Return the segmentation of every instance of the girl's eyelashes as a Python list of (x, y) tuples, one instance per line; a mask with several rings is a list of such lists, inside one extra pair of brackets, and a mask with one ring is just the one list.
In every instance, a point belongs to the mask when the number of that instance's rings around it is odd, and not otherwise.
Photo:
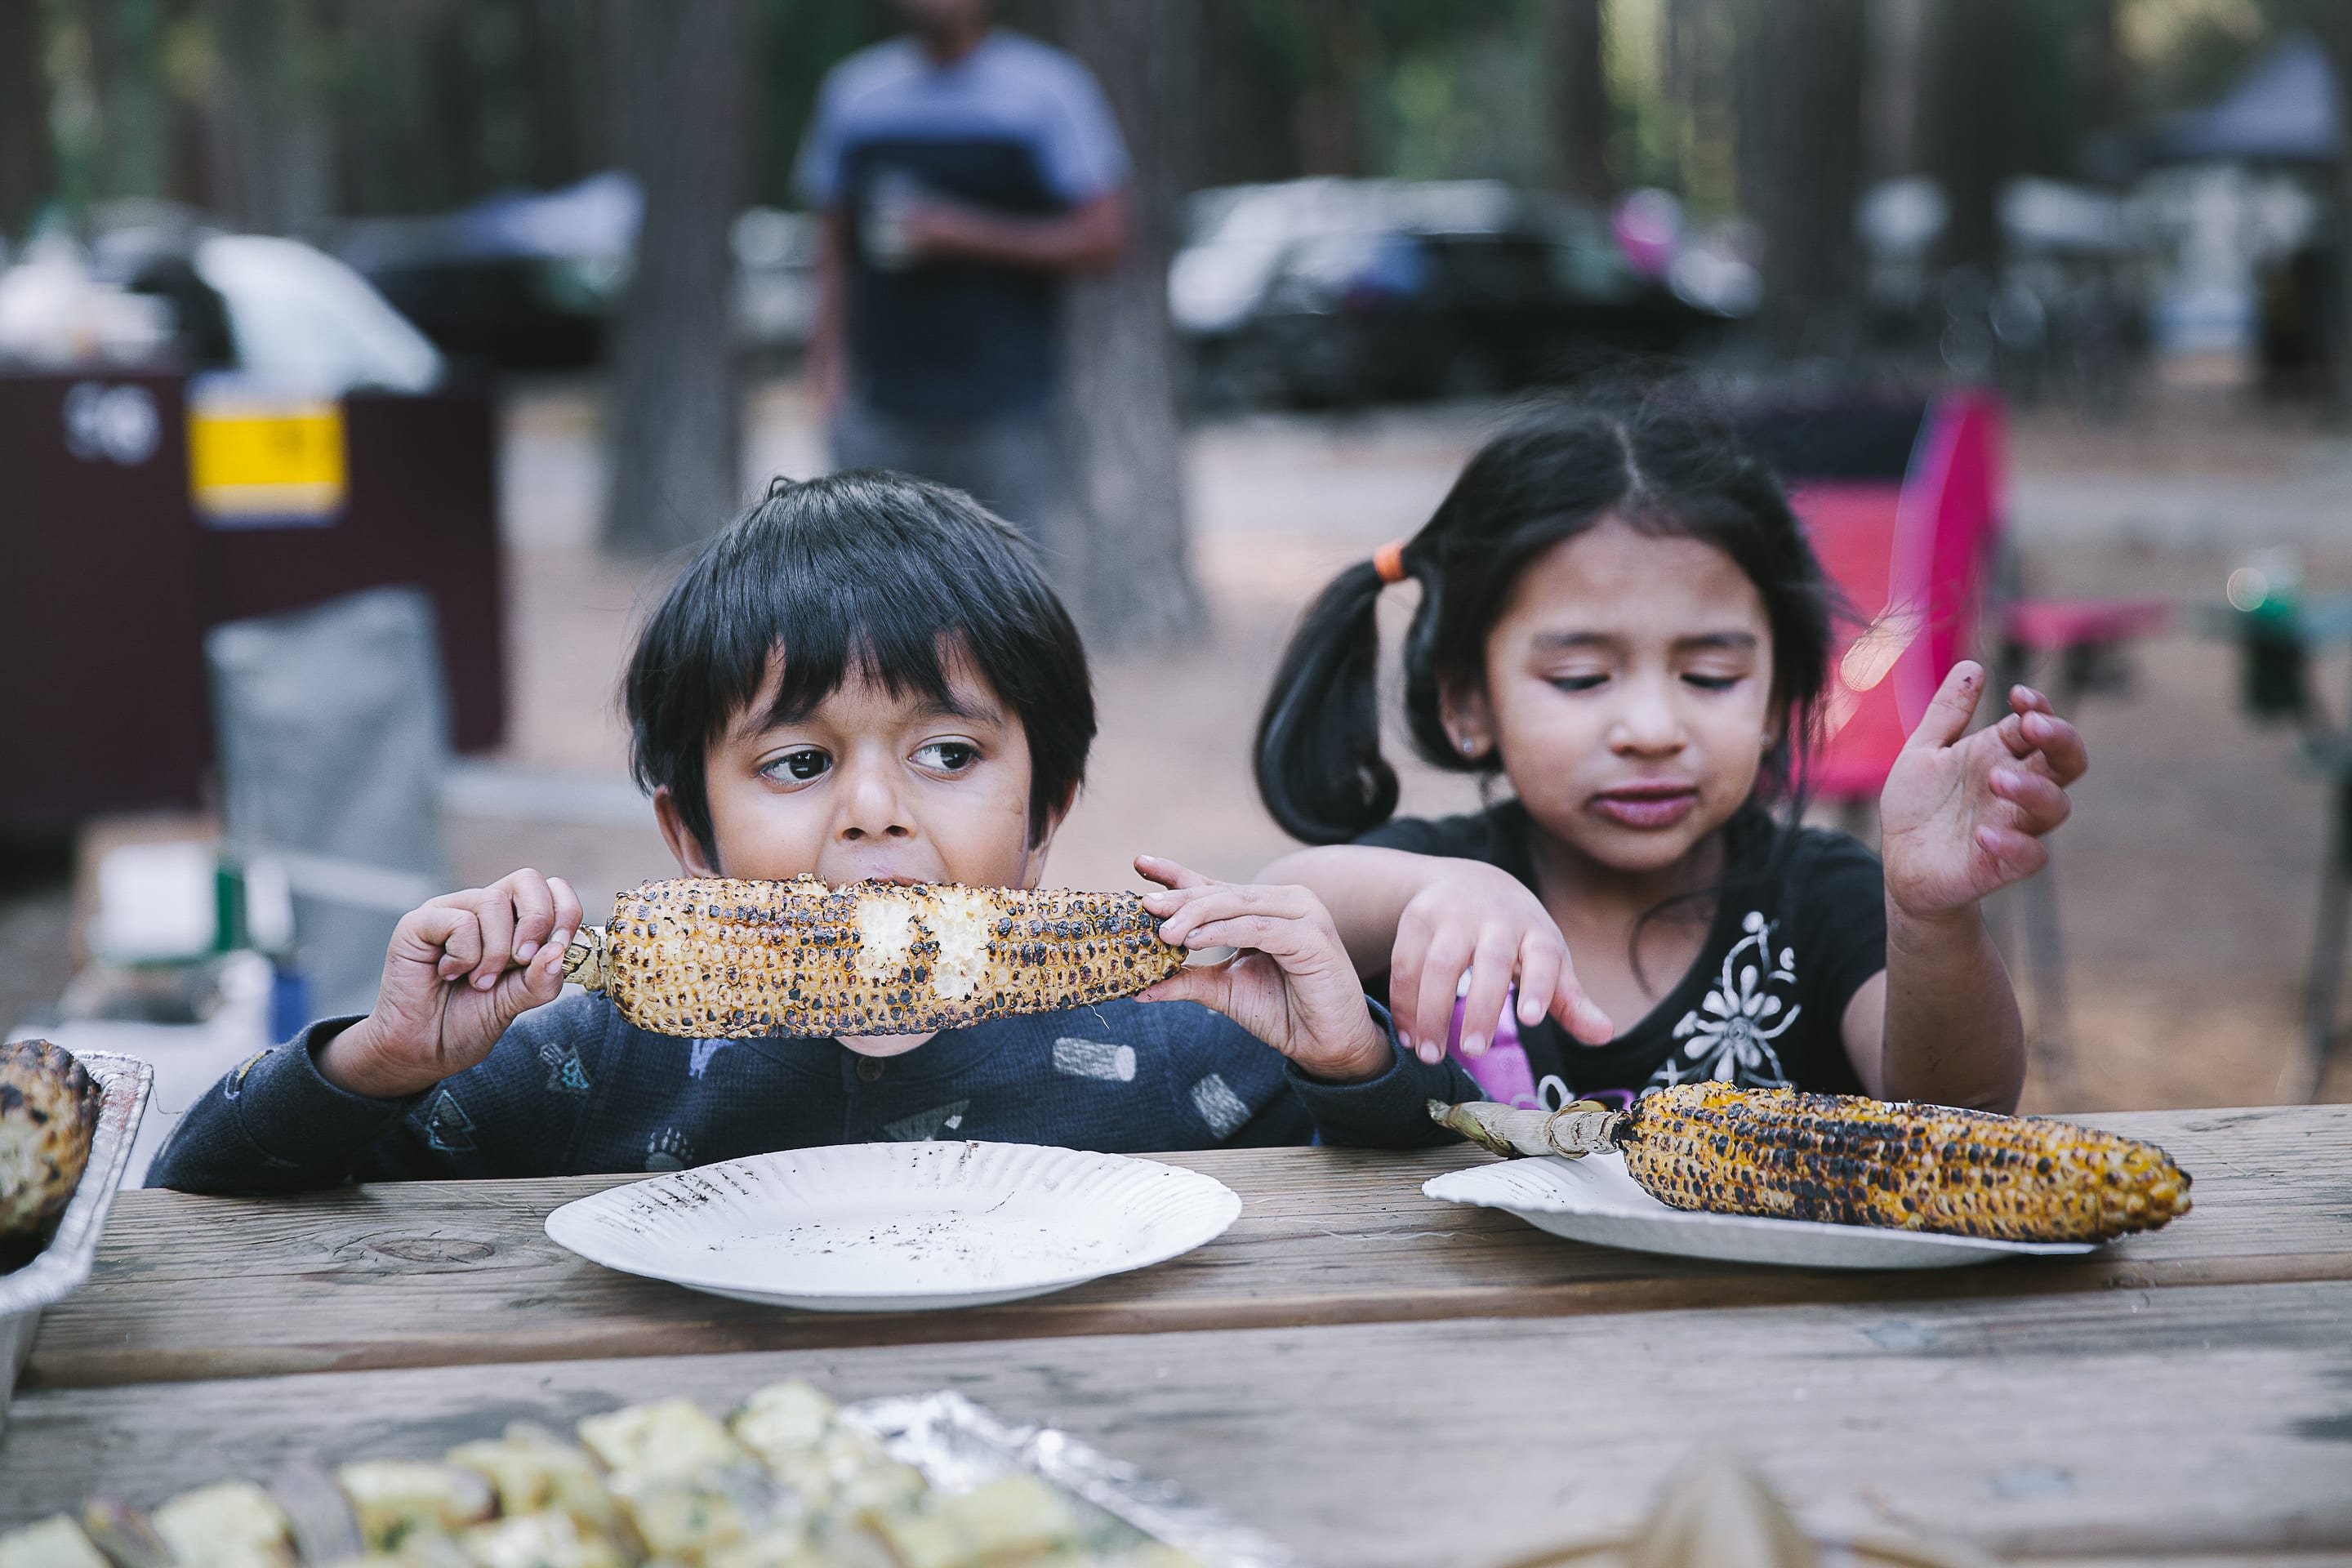
[(1683, 678), (1685, 683), (1697, 689), (1709, 692), (1727, 691), (1746, 679), (1746, 675), (1717, 675), (1693, 673), (1685, 673)]
[(1569, 692), (1579, 692), (1595, 689), (1606, 682), (1608, 676), (1602, 673), (1553, 675), (1548, 678), (1549, 683), (1559, 689)]
[(826, 752), (814, 748), (803, 748), (785, 753), (760, 768), (761, 774), (779, 783), (806, 783), (820, 777), (832, 767), (832, 760)]

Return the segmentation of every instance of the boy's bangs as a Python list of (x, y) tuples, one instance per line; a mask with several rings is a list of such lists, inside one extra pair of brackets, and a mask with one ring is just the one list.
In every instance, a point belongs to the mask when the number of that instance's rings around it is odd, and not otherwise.
[[(801, 722), (847, 683), (860, 682), (881, 689), (896, 700), (914, 696), (946, 712), (962, 713), (968, 706), (956, 697), (950, 670), (959, 665), (988, 679), (974, 653), (971, 633), (950, 605), (916, 604), (879, 606), (885, 613), (874, 614), (828, 595), (828, 603), (814, 615), (781, 617), (761, 662), (758, 682), (764, 685), (770, 660), (781, 662), (781, 677), (764, 719), (770, 727)], [(747, 708), (757, 694), (756, 687), (734, 705), (738, 710)]]

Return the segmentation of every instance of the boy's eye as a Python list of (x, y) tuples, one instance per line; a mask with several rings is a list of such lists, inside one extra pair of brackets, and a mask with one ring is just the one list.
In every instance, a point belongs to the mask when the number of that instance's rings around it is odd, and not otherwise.
[(805, 783), (818, 777), (830, 769), (831, 760), (824, 752), (812, 749), (793, 752), (766, 765), (761, 771), (771, 777)]
[(963, 772), (980, 758), (978, 748), (968, 743), (952, 742), (928, 742), (916, 752), (917, 760), (927, 765), (950, 773)]

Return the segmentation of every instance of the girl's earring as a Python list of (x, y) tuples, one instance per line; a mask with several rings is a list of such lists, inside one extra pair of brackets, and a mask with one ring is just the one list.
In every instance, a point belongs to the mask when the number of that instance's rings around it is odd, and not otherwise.
[(1461, 751), (1466, 756), (1475, 755), (1477, 749), (1476, 742), (1470, 738), (1464, 738), (1460, 742)]

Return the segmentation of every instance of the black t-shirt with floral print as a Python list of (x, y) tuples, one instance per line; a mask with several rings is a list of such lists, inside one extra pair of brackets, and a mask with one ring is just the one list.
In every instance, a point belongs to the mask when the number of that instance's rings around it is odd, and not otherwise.
[[(1786, 828), (1752, 808), (1726, 826), (1730, 867), (1699, 954), (1685, 975), (1641, 1020), (1597, 1048), (1574, 1041), (1550, 1018), (1520, 1033), (1539, 1100), (1549, 1106), (1582, 1098), (1621, 1105), (1653, 1089), (1710, 1078), (1751, 1087), (1790, 1086), (1818, 1092), (1864, 1092), (1843, 1045), (1843, 1016), (1855, 991), (1886, 965), (1883, 870), (1876, 857), (1848, 835), (1811, 827)], [(1359, 837), (1358, 844), (1486, 862), (1537, 888), (1527, 813), (1515, 799), (1480, 813), (1435, 820), (1396, 819)], [(1388, 976), (1381, 974), (1368, 988), (1385, 1005)]]

